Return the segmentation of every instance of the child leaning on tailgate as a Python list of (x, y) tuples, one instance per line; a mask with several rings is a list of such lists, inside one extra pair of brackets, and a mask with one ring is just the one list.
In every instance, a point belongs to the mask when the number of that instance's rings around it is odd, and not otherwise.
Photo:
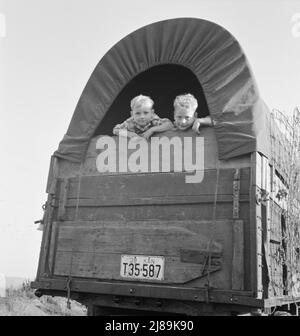
[(113, 134), (121, 136), (125, 136), (131, 138), (138, 138), (142, 137), (148, 139), (155, 133), (162, 132), (173, 128), (173, 124), (169, 119), (165, 118), (159, 118), (159, 116), (155, 114), (153, 108), (154, 102), (149, 96), (139, 95), (131, 100), (131, 117), (126, 120), (122, 123), (115, 126), (113, 130)]
[(213, 125), (211, 117), (207, 116), (203, 118), (197, 118), (197, 112), (196, 112), (198, 105), (197, 99), (191, 94), (184, 94), (176, 97), (174, 101), (174, 125), (177, 130), (182, 131), (192, 128), (195, 133), (200, 134), (200, 126), (211, 126)]

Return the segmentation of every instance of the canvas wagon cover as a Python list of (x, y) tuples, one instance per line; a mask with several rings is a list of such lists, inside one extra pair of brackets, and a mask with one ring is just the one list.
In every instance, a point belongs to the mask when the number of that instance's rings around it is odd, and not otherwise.
[(254, 78), (245, 55), (238, 42), (228, 31), (216, 24), (205, 20), (194, 18), (179, 18), (154, 23), (141, 28), (122, 39), (107, 52), (95, 68), (79, 100), (67, 132), (54, 155), (58, 157), (72, 161), (79, 162), (83, 160), (90, 140), (101, 121), (123, 88), (134, 78), (139, 74), (156, 65), (171, 64), (182, 65), (193, 72), (201, 84), (214, 125), (218, 146), (219, 159), (226, 159), (245, 154), (258, 150), (268, 156), (267, 121), (269, 113), (268, 109), (260, 97)]

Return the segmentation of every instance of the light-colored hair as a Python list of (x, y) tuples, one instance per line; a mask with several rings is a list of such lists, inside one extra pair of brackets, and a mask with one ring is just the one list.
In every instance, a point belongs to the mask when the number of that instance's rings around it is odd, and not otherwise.
[(174, 101), (174, 108), (179, 107), (183, 108), (187, 108), (191, 107), (195, 112), (197, 110), (198, 104), (197, 99), (191, 94), (184, 94), (176, 97)]
[(142, 106), (148, 104), (152, 105), (151, 106), (151, 108), (153, 108), (154, 102), (150, 97), (142, 95), (140, 95), (135, 97), (131, 100), (131, 101), (130, 105), (132, 110), (136, 107)]

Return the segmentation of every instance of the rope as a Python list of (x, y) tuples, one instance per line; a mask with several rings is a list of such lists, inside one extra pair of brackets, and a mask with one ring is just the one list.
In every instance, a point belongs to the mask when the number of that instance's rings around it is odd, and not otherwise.
[(212, 237), (214, 230), (216, 222), (216, 218), (217, 198), (218, 194), (219, 174), (219, 160), (218, 158), (216, 169), (217, 167), (216, 183), (215, 187), (214, 200), (213, 210), (212, 219), (212, 224), (210, 228), (210, 238), (208, 246), (208, 264), (207, 283), (207, 298), (206, 300), (208, 304), (210, 300), (210, 277), (211, 267), (212, 247), (213, 237)]

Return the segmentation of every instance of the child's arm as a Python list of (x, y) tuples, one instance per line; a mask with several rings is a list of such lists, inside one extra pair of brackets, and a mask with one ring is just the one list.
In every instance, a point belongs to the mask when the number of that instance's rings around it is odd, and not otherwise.
[(199, 128), (201, 127), (199, 126), (213, 126), (213, 124), (212, 120), (210, 116), (207, 116), (203, 118), (199, 118), (195, 119), (192, 129), (193, 129), (193, 131), (199, 134), (200, 132)]
[(141, 137), (134, 132), (129, 130), (130, 129), (130, 125), (127, 118), (127, 120), (125, 121), (121, 124), (116, 125), (113, 130), (113, 134), (115, 135), (127, 137), (130, 138), (139, 137)]
[(140, 139), (140, 136), (134, 132), (130, 131), (128, 131), (125, 129), (121, 129), (119, 130), (115, 130), (114, 129), (113, 134), (120, 136), (129, 137), (127, 138), (139, 137)]
[(152, 127), (143, 133), (142, 136), (147, 139), (149, 139), (154, 133), (158, 133), (166, 131), (171, 129), (174, 128), (173, 123), (168, 119), (164, 119), (162, 123), (158, 125)]

